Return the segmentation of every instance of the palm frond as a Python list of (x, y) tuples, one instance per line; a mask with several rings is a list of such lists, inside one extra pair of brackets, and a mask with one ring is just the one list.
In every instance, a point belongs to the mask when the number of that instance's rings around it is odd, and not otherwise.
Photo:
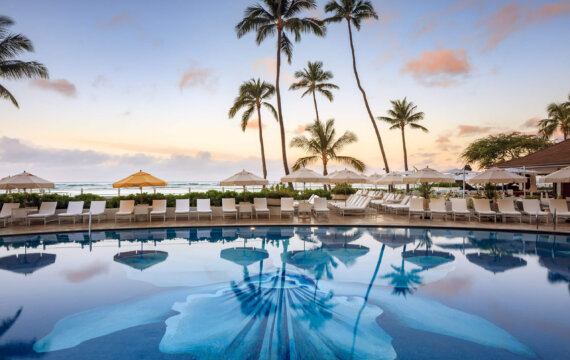
[(16, 60), (6, 61), (0, 62), (0, 77), (3, 78), (13, 80), (13, 79), (34, 78), (49, 78), (48, 70), (43, 64), (33, 61), (27, 62)]
[(272, 104), (265, 102), (263, 102), (262, 105), (268, 109), (272, 114), (276, 121), (278, 121), (278, 115), (275, 109)]
[(13, 103), (13, 105), (19, 108), (19, 105), (17, 101), (13, 95), (5, 88), (1, 85), (0, 86), (0, 98), (3, 98), (9, 100)]
[(0, 61), (10, 58), (12, 58), (26, 51), (33, 52), (34, 50), (32, 43), (28, 38), (20, 34), (12, 34), (3, 39), (0, 43)]
[(319, 157), (315, 155), (311, 156), (309, 156), (298, 158), (292, 168), (294, 172), (295, 171), (296, 171), (307, 166), (308, 165), (317, 162), (319, 159)]
[(248, 122), (250, 119), (255, 110), (255, 106), (253, 105), (246, 109), (242, 115), (241, 124), (241, 128), (244, 133), (246, 129)]
[(284, 32), (282, 35), (280, 47), (280, 51), (284, 54), (286, 55), (288, 63), (290, 64), (291, 62), (293, 47), (291, 42)]
[(360, 172), (364, 172), (366, 169), (366, 165), (360, 160), (353, 157), (347, 156), (335, 156), (334, 160), (339, 162), (350, 166)]

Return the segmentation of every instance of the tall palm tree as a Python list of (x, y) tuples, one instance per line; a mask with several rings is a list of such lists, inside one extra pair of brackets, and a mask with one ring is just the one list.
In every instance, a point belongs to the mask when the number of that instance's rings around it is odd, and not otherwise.
[(302, 135), (296, 137), (291, 140), (290, 146), (300, 148), (310, 155), (297, 159), (293, 167), (294, 171), (306, 166), (307, 164), (314, 163), (320, 160), (323, 165), (323, 175), (328, 175), (327, 166), (330, 161), (335, 161), (349, 165), (361, 172), (365, 171), (366, 167), (362, 161), (350, 156), (342, 156), (338, 154), (345, 146), (357, 141), (357, 137), (354, 133), (347, 131), (340, 137), (336, 139), (336, 131), (334, 127), (334, 119), (330, 119), (323, 123), (319, 120), (315, 120), (313, 124), (307, 125), (306, 130), (309, 134), (309, 137)]
[(347, 23), (351, 50), (352, 55), (353, 69), (358, 88), (362, 94), (366, 109), (375, 132), (383, 160), (386, 172), (390, 172), (380, 133), (369, 106), (366, 93), (361, 84), (356, 65), (354, 46), (352, 34), (352, 25), (359, 31), (361, 22), (368, 19), (379, 19), (370, 1), (356, 0), (331, 0), (325, 6), (325, 11), (333, 15), (325, 20), (325, 22), (340, 22), (346, 19)]
[(384, 121), (391, 125), (390, 130), (400, 129), (403, 143), (404, 162), (405, 170), (408, 171), (408, 167), (407, 150), (405, 136), (405, 127), (408, 126), (413, 129), (418, 129), (428, 133), (428, 129), (417, 123), (424, 119), (425, 114), (422, 112), (416, 112), (417, 106), (412, 102), (408, 102), (406, 97), (402, 100), (391, 100), (392, 108), (386, 112), (390, 115), (386, 117), (378, 117), (377, 120)]
[(275, 83), (277, 98), (278, 119), (280, 127), (283, 163), (285, 174), (289, 174), (289, 170), (287, 161), (285, 133), (283, 120), (280, 90), (280, 82), (281, 52), (287, 57), (288, 63), (291, 63), (293, 45), (288, 35), (294, 35), (294, 40), (298, 43), (301, 39), (301, 34), (311, 32), (319, 36), (324, 36), (325, 32), (325, 27), (323, 21), (313, 18), (307, 17), (303, 18), (297, 17), (300, 12), (316, 8), (316, 0), (261, 0), (261, 2), (246, 8), (243, 20), (236, 25), (236, 31), (239, 38), (252, 31), (256, 31), (256, 41), (259, 46), (267, 37), (276, 35), (277, 46), (276, 61), (276, 79)]
[[(0, 15), (0, 78), (8, 80), (15, 80), (27, 78), (48, 78), (48, 70), (43, 64), (33, 61), (27, 62), (13, 59), (24, 52), (33, 52), (34, 50), (32, 43), (27, 37), (21, 34), (13, 34), (8, 32), (8, 27), (14, 24), (13, 20), (8, 17)], [(13, 105), (19, 108), (19, 104), (15, 98), (5, 87), (0, 84), (0, 97), (11, 101)]]
[(261, 114), (261, 108), (262, 106), (269, 110), (277, 120), (277, 115), (276, 111), (272, 105), (266, 101), (275, 94), (275, 87), (272, 85), (264, 81), (263, 82), (259, 79), (251, 79), (240, 86), (239, 90), (239, 94), (234, 101), (233, 105), (229, 111), (229, 117), (233, 118), (240, 110), (246, 108), (242, 115), (241, 125), (242, 131), (245, 131), (249, 121), (255, 112), (257, 112), (260, 147), (261, 147), (261, 155), (264, 179), (267, 179), (267, 173), (263, 137)]
[(312, 94), (316, 113), (316, 119), (320, 121), (319, 116), (316, 98), (316, 92), (318, 92), (326, 97), (329, 101), (333, 101), (332, 89), (340, 89), (336, 84), (326, 82), (333, 78), (332, 72), (323, 70), (323, 65), (322, 61), (312, 62), (309, 61), (306, 69), (295, 72), (294, 76), (298, 81), (290, 86), (289, 90), (297, 90), (301, 89), (305, 90), (301, 97), (304, 97), (305, 95)]
[[(546, 138), (548, 138), (553, 135), (554, 132), (559, 129), (562, 133), (565, 141), (570, 133), (570, 101), (566, 103), (553, 103), (549, 104), (547, 108), (548, 118), (539, 121), (539, 133)], [(570, 94), (568, 99), (570, 100)]]

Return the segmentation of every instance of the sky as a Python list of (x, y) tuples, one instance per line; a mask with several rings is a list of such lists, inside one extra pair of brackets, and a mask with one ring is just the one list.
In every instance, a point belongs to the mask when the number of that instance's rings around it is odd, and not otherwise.
[[(167, 180), (221, 180), (243, 169), (262, 175), (257, 123), (254, 119), (243, 133), (239, 117), (229, 120), (228, 112), (242, 82), (258, 77), (273, 84), (275, 76), (275, 39), (271, 37), (258, 46), (252, 33), (238, 40), (235, 30), (245, 8), (256, 0), (177, 1), (153, 2), (132, 1), (2, 0), (0, 14), (9, 16), (17, 23), (9, 30), (29, 36), (36, 50), (19, 58), (39, 61), (49, 68), (50, 80), (0, 81), (19, 100), (20, 110), (5, 100), (0, 101), (0, 176), (12, 175), (25, 170), (53, 181), (115, 181), (141, 169)], [(414, 130), (406, 131), (410, 168), (429, 166), (440, 170), (464, 165), (458, 156), (467, 144), (479, 137), (502, 132), (536, 132), (536, 122), (545, 117), (548, 103), (565, 101), (570, 93), (570, 0), (548, 1), (497, 1), (475, 0), (453, 1), (377, 1), (372, 1), (380, 20), (363, 22), (361, 29), (353, 32), (358, 69), (374, 116), (383, 116), (390, 107), (390, 100), (407, 98), (426, 114), (422, 124), (430, 130), (428, 134)], [(329, 24), (325, 38), (307, 34), (294, 47), (291, 65), (284, 61), (281, 72), (282, 107), (287, 141), (303, 132), (304, 126), (316, 118), (310, 97), (301, 98), (301, 92), (289, 91), (294, 72), (306, 66), (307, 61), (322, 61), (338, 86), (333, 103), (322, 97), (317, 98), (321, 120), (334, 118), (338, 132), (353, 131), (360, 141), (347, 147), (343, 153), (365, 161), (369, 173), (382, 172), (383, 164), (375, 135), (354, 78), (346, 24)], [(261, 112), (269, 178), (277, 181), (283, 173), (278, 123), (266, 112)], [(404, 170), (401, 134), (378, 122), (391, 170)], [(323, 18), (325, 1), (318, 1), (318, 7), (305, 15)], [(289, 164), (305, 154), (296, 149), (288, 149)], [(320, 163), (311, 167), (321, 172)]]

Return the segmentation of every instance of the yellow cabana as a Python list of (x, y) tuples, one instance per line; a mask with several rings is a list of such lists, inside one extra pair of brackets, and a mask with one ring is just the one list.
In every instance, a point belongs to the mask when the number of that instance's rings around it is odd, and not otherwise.
[(126, 188), (139, 187), (141, 191), (141, 204), (142, 202), (142, 187), (150, 187), (167, 186), (167, 182), (151, 175), (141, 170), (140, 171), (114, 183), (112, 188)]

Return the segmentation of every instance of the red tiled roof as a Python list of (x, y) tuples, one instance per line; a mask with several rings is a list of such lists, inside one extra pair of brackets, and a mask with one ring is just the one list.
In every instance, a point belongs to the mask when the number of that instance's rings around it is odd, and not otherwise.
[(553, 145), (547, 148), (520, 158), (507, 161), (496, 165), (497, 167), (504, 168), (513, 168), (525, 166), (525, 167), (542, 166), (566, 166), (570, 165), (570, 139), (569, 139)]

